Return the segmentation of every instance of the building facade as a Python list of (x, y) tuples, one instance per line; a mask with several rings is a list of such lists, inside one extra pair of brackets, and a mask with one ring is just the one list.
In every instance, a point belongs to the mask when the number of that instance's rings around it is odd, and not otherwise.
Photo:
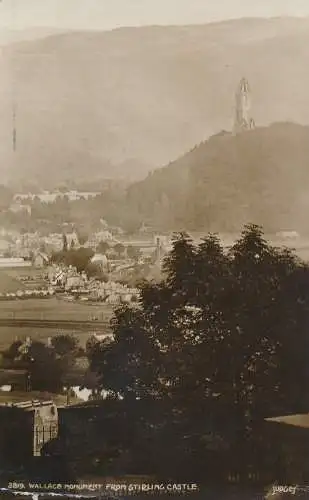
[(44, 445), (58, 436), (58, 413), (56, 405), (51, 401), (43, 401), (36, 400), (17, 403), (8, 403), (0, 405), (0, 456), (11, 462), (24, 463), (33, 457), (40, 457)]

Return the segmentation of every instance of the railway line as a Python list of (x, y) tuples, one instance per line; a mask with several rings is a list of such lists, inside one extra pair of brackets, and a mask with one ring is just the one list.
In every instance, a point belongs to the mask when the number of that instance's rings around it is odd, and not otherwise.
[(87, 330), (96, 332), (103, 331), (110, 328), (109, 321), (95, 320), (90, 321), (74, 320), (63, 320), (55, 319), (55, 320), (23, 318), (0, 318), (0, 327), (30, 328), (48, 328), (52, 329), (77, 331), (79, 330), (83, 331)]

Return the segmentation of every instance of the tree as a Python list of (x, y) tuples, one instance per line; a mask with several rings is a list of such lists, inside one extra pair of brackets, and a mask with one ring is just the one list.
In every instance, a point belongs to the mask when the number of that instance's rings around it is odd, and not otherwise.
[[(79, 343), (77, 338), (72, 335), (59, 335), (52, 338), (51, 345), (53, 350), (56, 355), (57, 361), (59, 366), (59, 370), (61, 374), (61, 381), (63, 386), (64, 376), (70, 372), (76, 365), (76, 361), (79, 355)], [(71, 389), (69, 386), (67, 389), (67, 394), (71, 393)]]
[(99, 342), (96, 336), (94, 335), (90, 335), (86, 343), (86, 355), (90, 358), (92, 355), (96, 346)]
[(62, 391), (62, 382), (63, 372), (60, 361), (57, 357), (55, 351), (44, 344), (42, 342), (34, 341), (29, 347), (26, 352), (22, 355), (21, 360), (22, 363), (29, 373), (30, 383), (31, 390), (35, 391), (60, 392)]
[(86, 233), (82, 232), (78, 232), (77, 235), (79, 243), (81, 246), (86, 245), (84, 244), (88, 241), (89, 237)]
[(104, 241), (100, 241), (97, 248), (97, 252), (105, 255), (109, 249), (110, 247), (108, 243), (109, 242)]
[(91, 249), (82, 247), (77, 249), (74, 248), (66, 251), (54, 252), (51, 257), (51, 261), (55, 263), (62, 263), (66, 265), (75, 267), (78, 272), (84, 272), (87, 268), (90, 263), (94, 253)]
[(12, 343), (8, 349), (3, 352), (3, 356), (5, 360), (9, 361), (10, 363), (15, 361), (18, 357), (20, 354), (20, 348), (23, 344), (24, 343), (20, 340), (16, 340), (16, 341)]
[(51, 343), (52, 346), (57, 355), (61, 356), (70, 355), (76, 355), (76, 354), (78, 350), (79, 343), (77, 338), (72, 335), (68, 334), (64, 334), (62, 335), (58, 335), (52, 338)]
[(80, 352), (78, 339), (71, 335), (59, 335), (52, 338), (51, 345), (47, 345), (38, 341), (32, 341), (30, 344), (19, 341), (14, 342), (4, 354), (4, 361), (9, 364), (9, 368), (22, 368), (28, 371), (31, 390), (37, 391), (62, 392), (63, 388), (65, 375), (73, 369)]
[(176, 301), (184, 302), (189, 301), (194, 297), (195, 291), (195, 282), (194, 269), (196, 250), (192, 240), (187, 233), (180, 233), (174, 235), (172, 242), (173, 246), (171, 251), (167, 256), (164, 261), (163, 269), (166, 275), (166, 288), (172, 290)]
[(123, 244), (121, 243), (117, 243), (114, 247), (115, 252), (117, 253), (119, 258), (122, 256), (125, 250), (125, 248)]
[(139, 256), (140, 258), (141, 253), (140, 249), (131, 245), (130, 244), (127, 248), (127, 255), (130, 259), (134, 260), (138, 260)]
[(63, 252), (66, 252), (68, 249), (68, 243), (66, 234), (63, 234)]
[(70, 265), (76, 268), (78, 272), (82, 272), (86, 270), (94, 254), (94, 252), (90, 249), (84, 248), (82, 247), (77, 249), (73, 249), (67, 252), (65, 260), (66, 265)]
[(87, 266), (85, 270), (88, 278), (95, 278), (103, 282), (107, 282), (108, 281), (108, 277), (103, 268), (101, 264), (96, 262), (90, 262)]
[(67, 253), (67, 251), (62, 251), (64, 250), (57, 252), (53, 252), (51, 256), (51, 262), (57, 264), (64, 263), (66, 259)]

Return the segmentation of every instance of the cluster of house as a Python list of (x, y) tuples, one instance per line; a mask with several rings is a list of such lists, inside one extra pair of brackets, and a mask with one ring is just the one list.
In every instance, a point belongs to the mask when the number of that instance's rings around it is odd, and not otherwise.
[[(65, 234), (68, 248), (81, 246), (81, 242), (77, 233), (69, 224), (60, 232), (43, 235), (38, 232), (22, 232), (4, 229), (0, 230), (0, 255), (5, 253), (10, 255), (10, 257), (29, 258), (39, 251), (49, 254), (62, 250), (64, 243), (64, 234)], [(161, 245), (166, 246), (168, 238), (164, 236), (154, 237), (153, 241), (151, 237), (146, 239), (142, 238), (141, 241), (124, 241), (124, 236), (123, 231), (119, 228), (109, 226), (103, 218), (100, 222), (100, 228), (91, 234), (87, 235), (87, 241), (82, 241), (82, 246), (89, 248), (97, 252), (99, 244), (103, 242), (108, 243), (106, 252), (117, 255), (114, 248), (117, 244), (121, 243), (124, 248), (131, 247), (137, 247), (143, 250), (143, 254), (152, 251), (157, 245), (158, 237)]]
[(19, 290), (15, 292), (0, 293), (0, 301), (9, 300), (18, 300), (36, 298), (48, 298), (54, 295), (54, 293), (55, 293), (53, 289), (49, 288), (50, 289), (39, 289)]
[(94, 198), (100, 194), (100, 192), (83, 192), (75, 190), (62, 191), (56, 190), (51, 192), (49, 191), (44, 191), (41, 193), (36, 194), (32, 193), (18, 193), (14, 195), (14, 202), (18, 203), (27, 201), (30, 202), (36, 199), (44, 203), (54, 203), (57, 199), (61, 199), (66, 198), (70, 201), (75, 201), (83, 199), (89, 199)]
[(95, 300), (102, 301), (111, 305), (117, 305), (123, 303), (129, 303), (138, 301), (139, 296), (139, 292), (138, 288), (131, 288), (125, 285), (115, 282), (99, 283), (101, 282), (91, 282), (89, 288), (90, 298)]
[(100, 301), (108, 304), (115, 305), (122, 303), (130, 303), (138, 300), (139, 292), (137, 288), (131, 288), (123, 284), (112, 281), (102, 282), (94, 278), (88, 278), (85, 272), (80, 273), (72, 266), (67, 267), (60, 265), (53, 265), (49, 267), (48, 277), (50, 285), (54, 291), (64, 291), (71, 297), (77, 297), (84, 301)]
[[(37, 233), (26, 233), (22, 235), (14, 235), (10, 242), (3, 242), (6, 253), (8, 250), (12, 256), (19, 257), (26, 257), (26, 259), (43, 248), (46, 253), (58, 252), (63, 249), (64, 241), (64, 237), (63, 233), (54, 233), (44, 236), (40, 235)], [(102, 241), (108, 243), (112, 252), (113, 246), (119, 242), (114, 233), (107, 229), (95, 232), (89, 235), (87, 241), (83, 242), (82, 246), (96, 251), (97, 247)], [(79, 248), (81, 245), (78, 235), (75, 231), (69, 231), (65, 233), (68, 250), (69, 248)]]
[(55, 289), (60, 289), (63, 291), (70, 291), (77, 288), (79, 289), (83, 287), (87, 281), (87, 275), (84, 273), (78, 273), (76, 269), (72, 266), (67, 267), (67, 266), (59, 264), (59, 265), (54, 264), (49, 267), (48, 272), (48, 280), (51, 286)]

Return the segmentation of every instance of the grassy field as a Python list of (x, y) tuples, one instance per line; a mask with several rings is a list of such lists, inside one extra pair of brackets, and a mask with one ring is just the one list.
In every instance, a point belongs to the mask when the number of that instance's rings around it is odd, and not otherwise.
[[(46, 287), (46, 282), (41, 279), (34, 279), (42, 274), (42, 271), (30, 267), (28, 268), (16, 268), (0, 269), (0, 293), (15, 293), (19, 290), (39, 288)], [(25, 282), (21, 280), (26, 277), (31, 277), (34, 281)]]
[(2, 272), (12, 277), (17, 279), (30, 276), (30, 277), (34, 277), (40, 274), (44, 273), (44, 270), (38, 269), (30, 266), (28, 267), (16, 267), (0, 268), (0, 276)]
[(0, 270), (0, 293), (15, 293), (19, 290), (23, 290), (25, 289), (25, 285), (21, 282), (18, 280), (16, 276), (12, 276), (9, 272), (2, 270)]
[[(107, 321), (112, 317), (113, 311), (112, 307), (100, 304), (91, 305), (83, 303), (71, 303), (61, 299), (53, 298), (49, 299), (32, 299), (0, 302), (0, 318), (21, 318), (25, 319), (29, 318), (34, 319), (55, 320), (53, 319), (89, 321), (96, 317), (101, 321)], [(84, 347), (89, 337), (93, 332), (87, 328), (85, 331), (68, 331), (54, 330), (50, 328), (36, 328), (0, 327), (0, 350), (4, 350), (17, 338), (23, 339), (27, 337), (31, 337), (38, 340), (45, 341), (49, 338), (63, 333), (76, 335), (80, 341), (80, 345)], [(108, 330), (102, 332), (102, 334), (108, 333)]]
[(31, 299), (7, 301), (0, 301), (0, 318), (25, 318), (52, 320), (56, 319), (87, 321), (91, 320), (96, 317), (100, 320), (107, 320), (112, 316), (113, 308), (107, 305), (98, 303), (93, 304), (77, 302), (69, 302), (60, 298), (52, 297), (54, 298), (40, 299)]

